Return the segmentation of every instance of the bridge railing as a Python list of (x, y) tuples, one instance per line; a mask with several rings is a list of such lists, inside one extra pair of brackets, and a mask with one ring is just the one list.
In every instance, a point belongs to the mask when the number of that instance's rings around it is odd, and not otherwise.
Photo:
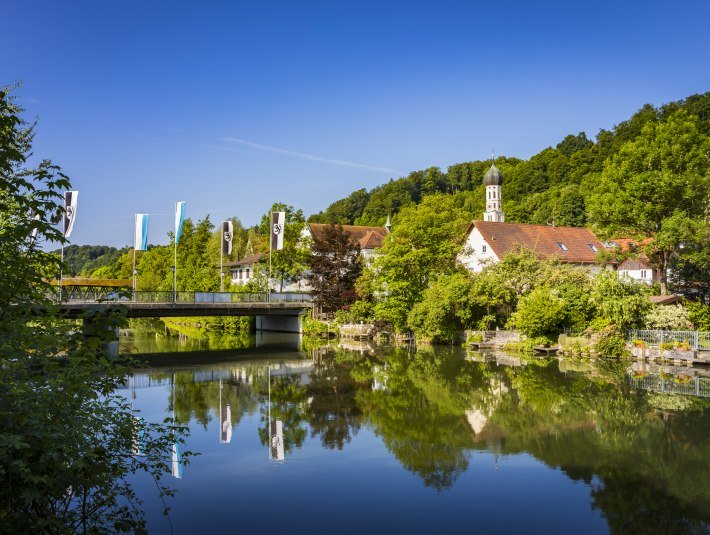
[[(129, 290), (121, 292), (108, 292), (92, 295), (63, 294), (62, 303), (93, 303), (104, 301), (126, 303), (134, 302), (139, 303), (155, 303), (159, 304), (172, 303), (194, 304), (245, 303), (308, 303), (312, 301), (311, 295), (304, 293), (278, 293), (272, 292), (270, 296), (267, 292), (248, 293), (244, 292), (208, 292), (180, 291), (176, 293), (169, 291), (139, 291), (133, 292)], [(58, 299), (58, 295), (53, 295), (54, 301)]]

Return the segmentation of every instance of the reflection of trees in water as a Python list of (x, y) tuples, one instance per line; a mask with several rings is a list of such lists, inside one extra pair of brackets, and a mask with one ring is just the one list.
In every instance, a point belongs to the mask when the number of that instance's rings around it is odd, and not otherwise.
[(342, 449), (360, 429), (362, 415), (354, 397), (357, 387), (357, 378), (370, 367), (370, 359), (366, 356), (344, 351), (321, 353), (314, 363), (314, 368), (310, 375), (310, 382), (307, 389), (309, 397), (308, 418), (312, 438), (319, 436), (323, 446), (329, 449)]

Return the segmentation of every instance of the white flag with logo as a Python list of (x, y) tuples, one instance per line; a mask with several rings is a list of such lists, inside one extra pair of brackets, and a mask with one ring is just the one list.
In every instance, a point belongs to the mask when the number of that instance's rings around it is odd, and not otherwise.
[(146, 251), (148, 242), (148, 214), (135, 214), (135, 225), (134, 248), (137, 251)]
[(78, 191), (69, 191), (65, 192), (65, 196), (63, 226), (63, 233), (65, 238), (69, 238), (72, 232), (76, 216), (78, 195)]
[(233, 221), (223, 221), (222, 224), (222, 253), (226, 254), (228, 255), (232, 253), (233, 233)]
[(282, 212), (272, 212), (271, 225), (271, 250), (279, 250), (283, 249), (285, 222), (285, 212), (281, 211)]

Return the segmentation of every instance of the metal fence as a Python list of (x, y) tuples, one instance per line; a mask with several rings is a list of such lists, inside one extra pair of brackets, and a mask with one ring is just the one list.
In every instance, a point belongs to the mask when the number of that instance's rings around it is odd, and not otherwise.
[(666, 393), (670, 393), (703, 397), (710, 397), (710, 378), (700, 377), (690, 377), (686, 378), (674, 377), (665, 377), (659, 374), (654, 374), (641, 377), (629, 376), (630, 386), (645, 390)]
[(710, 350), (710, 332), (696, 331), (675, 331), (653, 330), (637, 330), (633, 329), (628, 331), (628, 341), (639, 340), (646, 342), (649, 346), (657, 346), (663, 343), (679, 342), (678, 343), (686, 342), (695, 349), (703, 349)]

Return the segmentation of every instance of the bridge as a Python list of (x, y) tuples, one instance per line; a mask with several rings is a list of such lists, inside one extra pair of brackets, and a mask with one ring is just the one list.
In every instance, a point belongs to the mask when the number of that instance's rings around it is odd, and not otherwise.
[(294, 293), (246, 293), (216, 292), (124, 291), (106, 288), (102, 291), (94, 290), (90, 293), (74, 291), (64, 291), (61, 300), (58, 304), (60, 312), (64, 317), (72, 319), (81, 318), (86, 311), (107, 310), (116, 304), (125, 307), (127, 317), (134, 318), (163, 317), (226, 316), (277, 316), (296, 317), (312, 307), (310, 294)]

